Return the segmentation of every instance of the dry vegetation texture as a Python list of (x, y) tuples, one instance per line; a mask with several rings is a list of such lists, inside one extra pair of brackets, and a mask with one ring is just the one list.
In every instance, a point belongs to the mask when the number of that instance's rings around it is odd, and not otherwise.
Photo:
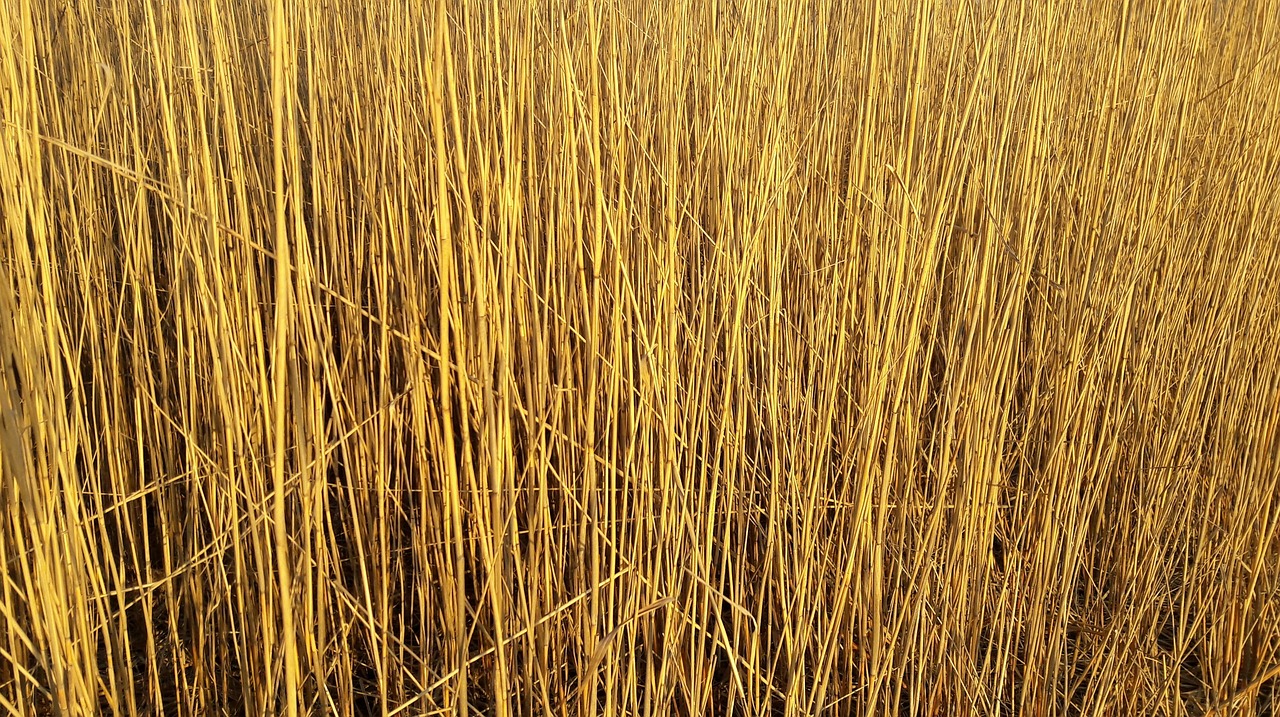
[(1189, 0), (858, 2), (839, 0), (393, 0), (5, 0), (0, 7), (0, 439), (0, 710), (15, 715), (647, 715), (1274, 715), (1280, 698), (1280, 4)]

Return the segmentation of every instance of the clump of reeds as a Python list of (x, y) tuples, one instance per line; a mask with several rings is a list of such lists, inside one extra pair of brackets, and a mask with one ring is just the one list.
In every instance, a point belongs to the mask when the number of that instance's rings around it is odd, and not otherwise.
[(1280, 8), (1275, 1), (773, 0), (287, 1), (7, 0), (0, 10), (0, 710), (13, 715), (1175, 715), (1272, 715), (1280, 667)]

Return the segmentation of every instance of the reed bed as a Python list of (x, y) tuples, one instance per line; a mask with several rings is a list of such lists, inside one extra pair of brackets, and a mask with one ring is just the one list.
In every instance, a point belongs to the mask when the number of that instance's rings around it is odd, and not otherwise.
[(1275, 715), (1280, 671), (1280, 6), (1276, 1), (1101, 0), (389, 0), (6, 0), (0, 7), (0, 512), (0, 709), (11, 715), (499, 715), (1063, 715)]

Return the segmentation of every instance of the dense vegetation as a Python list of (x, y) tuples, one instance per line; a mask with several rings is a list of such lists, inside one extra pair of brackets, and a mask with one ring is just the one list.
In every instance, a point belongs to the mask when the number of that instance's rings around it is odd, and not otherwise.
[(1280, 688), (1280, 6), (1276, 1), (1118, 0), (425, 0), (5, 0), (0, 9), (0, 710), (16, 715), (1023, 715), (1273, 715)]

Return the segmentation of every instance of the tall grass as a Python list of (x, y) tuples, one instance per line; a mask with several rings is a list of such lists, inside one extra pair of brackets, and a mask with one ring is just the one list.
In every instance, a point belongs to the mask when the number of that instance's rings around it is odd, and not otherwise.
[(1280, 9), (1275, 1), (1099, 0), (582, 0), (371, 2), (343, 0), (6, 0), (0, 8), (0, 438), (0, 709), (15, 715), (1253, 715), (1274, 715), (1280, 663)]

